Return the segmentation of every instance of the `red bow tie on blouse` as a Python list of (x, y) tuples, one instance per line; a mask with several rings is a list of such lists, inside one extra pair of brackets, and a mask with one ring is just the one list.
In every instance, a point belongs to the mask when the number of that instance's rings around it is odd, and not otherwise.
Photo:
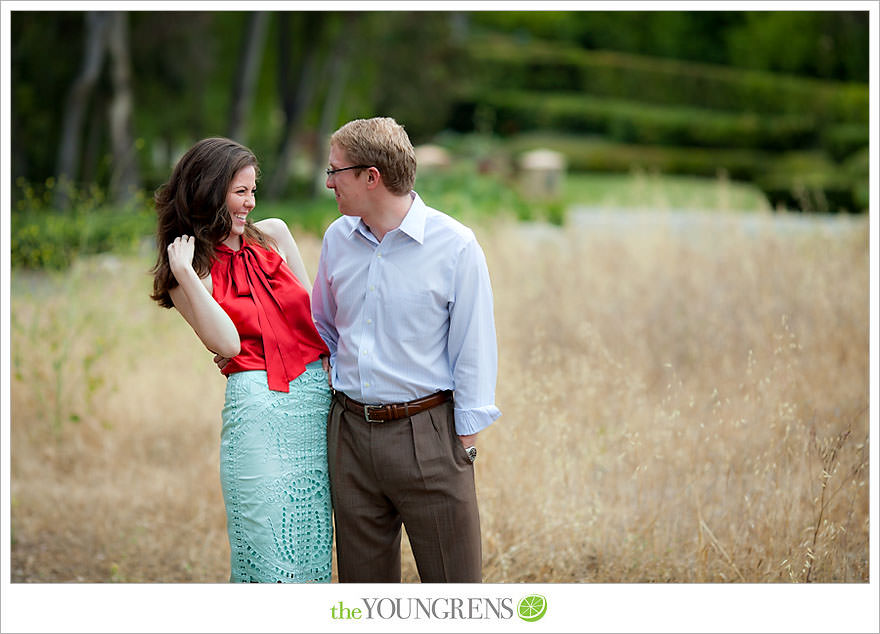
[(276, 275), (284, 260), (275, 252), (255, 247), (242, 239), (241, 247), (237, 252), (223, 245), (217, 246), (218, 250), (231, 253), (230, 270), (233, 288), (237, 296), (251, 296), (257, 312), (263, 344), (269, 389), (289, 393), (289, 382), (298, 376), (306, 369), (300, 348), (291, 326), (288, 322), (273, 291), (273, 283), (297, 283), (291, 272), (289, 276)]

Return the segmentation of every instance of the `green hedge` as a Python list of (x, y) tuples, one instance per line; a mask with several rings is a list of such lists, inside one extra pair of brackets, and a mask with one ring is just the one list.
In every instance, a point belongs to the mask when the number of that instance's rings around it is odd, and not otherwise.
[(821, 132), (819, 145), (828, 152), (831, 157), (838, 161), (842, 160), (863, 149), (867, 150), (869, 142), (869, 129), (867, 123), (843, 123), (824, 127)]
[(868, 208), (868, 157), (867, 148), (857, 152), (841, 165), (837, 164), (826, 154), (820, 151), (772, 153), (752, 150), (718, 149), (620, 144), (597, 138), (538, 133), (522, 135), (511, 140), (507, 150), (515, 155), (540, 147), (558, 151), (566, 157), (569, 172), (627, 172), (638, 169), (666, 174), (713, 177), (724, 174), (733, 179), (752, 182), (764, 192), (773, 206), (802, 209), (806, 211), (861, 212)]
[(857, 151), (843, 162), (843, 167), (846, 174), (848, 174), (854, 183), (852, 195), (855, 203), (858, 209), (867, 210), (869, 207), (869, 191), (870, 187), (869, 170), (869, 148), (865, 147)]
[(807, 211), (826, 212), (846, 211), (851, 212), (866, 212), (868, 208), (868, 151), (866, 147), (852, 156), (842, 165), (836, 164), (823, 152), (791, 152), (774, 157), (763, 172), (755, 177), (755, 182), (772, 200)]
[(155, 233), (155, 214), (148, 206), (135, 209), (121, 210), (106, 208), (61, 213), (46, 209), (13, 212), (11, 216), (11, 265), (29, 268), (61, 269), (70, 265), (77, 256), (106, 252), (131, 252), (145, 239)]
[(606, 51), (595, 51), (535, 41), (525, 43), (502, 37), (486, 37), (474, 42), (468, 49), (471, 72), (463, 90), (490, 89), (516, 89), (532, 91), (571, 91), (596, 96), (642, 101), (655, 104), (680, 105), (723, 110), (738, 110), (757, 113), (802, 114), (824, 121), (868, 123), (869, 86), (861, 83), (826, 81), (773, 73)]
[[(540, 93), (508, 91), (483, 93), (477, 97), (471, 107), (476, 108), (478, 103), (493, 113), (493, 127), (496, 132), (509, 135), (531, 130), (550, 129), (583, 134), (599, 134), (617, 142), (653, 145), (741, 148), (780, 150), (809, 146), (820, 141), (816, 118), (806, 115), (762, 115), (746, 112), (724, 112), (707, 109), (650, 105), (642, 102), (602, 98), (570, 93)], [(855, 128), (848, 126), (836, 128), (850, 134)], [(852, 142), (851, 136), (847, 136), (845, 142)]]
[(715, 177), (722, 173), (738, 180), (753, 180), (764, 168), (771, 155), (761, 151), (737, 149), (719, 149), (640, 145), (616, 143), (597, 137), (581, 137), (553, 134), (525, 134), (510, 140), (509, 151), (516, 154), (540, 147), (556, 150), (565, 156), (568, 169), (575, 172), (627, 172), (637, 168), (669, 174)]

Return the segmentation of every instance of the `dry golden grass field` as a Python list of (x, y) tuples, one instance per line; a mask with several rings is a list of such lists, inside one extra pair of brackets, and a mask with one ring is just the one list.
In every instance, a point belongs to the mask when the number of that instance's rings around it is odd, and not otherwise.
[[(595, 226), (532, 230), (506, 222), (478, 227), (495, 290), (500, 367), (496, 400), (504, 416), (480, 436), (476, 475), (481, 508), (485, 582), (867, 582), (869, 578), (869, 253), (867, 217), (848, 230), (778, 231), (768, 215), (755, 214), (748, 228), (725, 222), (699, 222), (683, 231), (662, 222), (613, 230)], [(225, 381), (182, 318), (149, 301), (151, 253), (123, 258), (104, 256), (80, 261), (69, 271), (55, 275), (13, 272), (11, 286), (11, 577), (13, 582), (222, 582), (228, 579), (228, 549), (219, 476), (219, 419)], [(316, 270), (319, 238), (297, 236), (311, 275)], [(418, 581), (410, 553), (404, 552), (404, 581)]]

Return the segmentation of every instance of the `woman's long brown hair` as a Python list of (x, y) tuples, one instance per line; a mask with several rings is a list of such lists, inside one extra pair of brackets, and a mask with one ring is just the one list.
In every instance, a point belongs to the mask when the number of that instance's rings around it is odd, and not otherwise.
[[(167, 252), (168, 245), (181, 235), (194, 236), (196, 240), (193, 264), (194, 271), (202, 278), (210, 273), (215, 247), (229, 236), (232, 225), (231, 218), (225, 202), (229, 186), (236, 173), (244, 167), (253, 166), (259, 176), (259, 167), (256, 157), (248, 148), (227, 138), (214, 137), (201, 140), (186, 152), (176, 165), (168, 181), (157, 189), (154, 198), (158, 218), (157, 241), (158, 254), (156, 263), (151, 270), (154, 276), (152, 299), (165, 308), (174, 307), (168, 291), (179, 285), (170, 269)], [(270, 239), (248, 220), (244, 232), (244, 237), (265, 247), (269, 246)]]

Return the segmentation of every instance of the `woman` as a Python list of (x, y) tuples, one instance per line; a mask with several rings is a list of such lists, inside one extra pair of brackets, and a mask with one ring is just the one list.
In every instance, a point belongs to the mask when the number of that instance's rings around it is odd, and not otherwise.
[(326, 451), (326, 422), (331, 396), (321, 358), (329, 354), (312, 321), (309, 294), (311, 286), (300, 253), (286, 224), (277, 218), (252, 222), (258, 172), (257, 160), (250, 150), (227, 138), (207, 138), (195, 144), (178, 162), (168, 182), (156, 190), (158, 260), (154, 268), (154, 299), (165, 308), (175, 307), (210, 351), (231, 359), (221, 370), (228, 377), (222, 419), (220, 470), (231, 553), (231, 582), (329, 582), (331, 574), (331, 514)]

